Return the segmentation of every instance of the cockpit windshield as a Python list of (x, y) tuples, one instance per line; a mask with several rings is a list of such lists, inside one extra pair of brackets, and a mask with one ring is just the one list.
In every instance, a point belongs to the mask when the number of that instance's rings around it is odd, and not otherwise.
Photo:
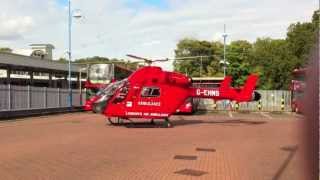
[(107, 95), (113, 95), (118, 88), (124, 85), (127, 81), (127, 79), (123, 79), (123, 80), (111, 83), (110, 85), (105, 88), (103, 92)]
[(120, 88), (126, 84), (128, 80), (126, 79), (122, 79), (124, 80), (114, 82), (110, 84), (106, 87), (100, 91), (99, 91), (97, 95), (99, 95), (102, 97), (96, 102), (100, 103), (99, 102), (105, 101), (104, 102), (109, 100), (114, 94), (116, 91), (116, 90)]

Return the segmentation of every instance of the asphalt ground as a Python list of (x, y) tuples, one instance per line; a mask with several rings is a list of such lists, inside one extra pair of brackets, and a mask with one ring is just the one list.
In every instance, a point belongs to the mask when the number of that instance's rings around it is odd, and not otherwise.
[(302, 124), (305, 120), (299, 115), (285, 113), (281, 114), (263, 113), (251, 113), (221, 112), (186, 116), (175, 116), (170, 119), (175, 128), (161, 128), (161, 122), (157, 121), (155, 126), (147, 123), (123, 126), (110, 126), (103, 115), (88, 113), (76, 113), (34, 117), (0, 122), (0, 179), (9, 180), (17, 179), (26, 180), (60, 180), (71, 179), (84, 180), (99, 179), (103, 180), (116, 179), (180, 179), (239, 180), (299, 180), (304, 179), (304, 170), (303, 141), (301, 134)]

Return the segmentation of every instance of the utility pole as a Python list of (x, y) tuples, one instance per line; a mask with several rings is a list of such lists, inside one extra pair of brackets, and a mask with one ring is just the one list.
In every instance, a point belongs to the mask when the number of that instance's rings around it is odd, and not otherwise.
[(202, 67), (203, 65), (202, 60), (202, 56), (200, 56), (200, 78), (202, 74)]
[(224, 78), (226, 75), (226, 39), (228, 35), (226, 33), (226, 26), (224, 23), (224, 32), (223, 36), (224, 40), (224, 61), (223, 59), (224, 64), (223, 68), (224, 72)]
[(72, 39), (72, 29), (71, 31), (72, 25), (72, 18), (80, 19), (82, 16), (80, 10), (81, 9), (75, 9), (77, 10), (76, 12), (72, 11), (71, 6), (71, 0), (68, 0), (68, 86), (69, 98), (69, 102), (68, 104), (71, 109), (72, 107), (72, 84), (71, 77), (72, 75), (71, 70), (72, 52), (72, 45), (71, 47)]

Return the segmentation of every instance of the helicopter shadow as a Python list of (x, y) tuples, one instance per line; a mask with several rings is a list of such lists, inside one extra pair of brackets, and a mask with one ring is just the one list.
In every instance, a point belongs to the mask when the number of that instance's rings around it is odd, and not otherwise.
[(183, 118), (180, 118), (177, 120), (172, 121), (173, 126), (183, 126), (201, 124), (209, 124), (227, 126), (232, 126), (249, 125), (261, 125), (267, 123), (266, 121), (258, 121), (238, 119), (226, 120), (187, 120)]
[(167, 128), (163, 123), (159, 122), (154, 123), (146, 122), (134, 122), (132, 123), (124, 123), (123, 126), (127, 128)]
[[(185, 119), (182, 117), (178, 117), (178, 119), (175, 119), (170, 121), (173, 127), (184, 126), (189, 126), (203, 124), (215, 125), (230, 126), (250, 125), (261, 125), (267, 123), (266, 121), (261, 121), (245, 120), (241, 119), (223, 120), (205, 120)], [(155, 123), (145, 122), (125, 122), (121, 124), (114, 126), (122, 126), (128, 128), (168, 128), (164, 125), (163, 121), (156, 121)]]

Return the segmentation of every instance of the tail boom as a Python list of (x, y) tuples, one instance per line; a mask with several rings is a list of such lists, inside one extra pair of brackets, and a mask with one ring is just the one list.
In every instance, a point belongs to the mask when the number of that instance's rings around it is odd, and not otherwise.
[(219, 88), (190, 88), (190, 95), (191, 97), (202, 98), (209, 98), (217, 100), (221, 100), (226, 99), (233, 100), (239, 102), (241, 102), (256, 101), (260, 99), (260, 94), (254, 91), (258, 80), (258, 76), (256, 75), (250, 75), (247, 80), (243, 88), (239, 89), (240, 88), (234, 88), (230, 86), (231, 82), (231, 77), (226, 77)]

